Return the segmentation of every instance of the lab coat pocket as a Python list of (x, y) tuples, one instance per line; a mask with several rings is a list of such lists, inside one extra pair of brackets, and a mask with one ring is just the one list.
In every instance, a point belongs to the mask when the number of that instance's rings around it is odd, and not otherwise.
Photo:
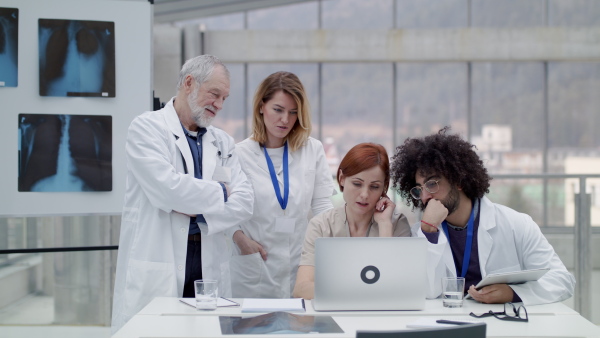
[(172, 263), (168, 263), (144, 261), (131, 259), (127, 270), (125, 299), (124, 304), (128, 304), (130, 309), (133, 311), (132, 315), (136, 313), (149, 303), (153, 298), (158, 296), (177, 297), (177, 285), (174, 266)]
[(257, 288), (262, 276), (264, 263), (259, 252), (247, 255), (238, 255), (232, 256), (230, 263), (230, 268), (232, 280), (232, 297), (237, 298), (257, 298)]

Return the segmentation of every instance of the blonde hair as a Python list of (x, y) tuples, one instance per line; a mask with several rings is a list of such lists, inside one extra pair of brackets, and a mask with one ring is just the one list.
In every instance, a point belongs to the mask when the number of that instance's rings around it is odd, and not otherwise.
[(306, 93), (302, 84), (298, 77), (294, 74), (289, 72), (280, 71), (272, 74), (265, 78), (258, 87), (254, 96), (253, 105), (253, 132), (252, 139), (263, 145), (267, 142), (267, 131), (264, 122), (263, 116), (260, 111), (264, 104), (273, 98), (276, 93), (280, 91), (290, 95), (296, 103), (298, 111), (297, 114), (298, 118), (295, 124), (285, 138), (291, 151), (299, 149), (307, 140), (312, 130), (309, 105)]

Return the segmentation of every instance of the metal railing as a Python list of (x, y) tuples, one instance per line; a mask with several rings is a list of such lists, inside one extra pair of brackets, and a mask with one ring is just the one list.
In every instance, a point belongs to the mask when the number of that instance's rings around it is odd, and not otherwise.
[[(575, 239), (573, 248), (575, 266), (574, 273), (577, 283), (575, 288), (574, 301), (574, 309), (589, 320), (592, 316), (592, 287), (591, 283), (592, 265), (592, 233), (600, 233), (600, 229), (592, 229), (591, 222), (591, 195), (586, 193), (587, 180), (591, 178), (600, 178), (600, 174), (529, 174), (525, 175), (491, 175), (495, 179), (543, 179), (543, 199), (542, 203), (543, 213), (543, 223), (541, 226), (543, 230), (556, 229), (558, 228), (560, 233), (573, 233)], [(575, 193), (575, 213), (574, 228), (561, 228), (556, 227), (552, 228), (547, 227), (548, 201), (547, 183), (549, 179), (569, 179), (571, 178), (579, 180), (579, 193)]]
[(70, 252), (93, 251), (118, 250), (118, 246), (83, 246), (81, 247), (64, 247), (42, 248), (15, 249), (0, 250), (0, 254), (12, 254), (35, 253), (39, 253), (62, 252)]

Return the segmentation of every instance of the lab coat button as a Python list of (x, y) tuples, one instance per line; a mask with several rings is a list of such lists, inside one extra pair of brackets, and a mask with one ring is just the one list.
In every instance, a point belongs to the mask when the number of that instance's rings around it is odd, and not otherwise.
[(182, 231), (180, 232), (185, 232), (185, 228), (182, 227), (180, 230)]
[(181, 270), (183, 269), (183, 266), (182, 265), (178, 265), (178, 270), (182, 271)]

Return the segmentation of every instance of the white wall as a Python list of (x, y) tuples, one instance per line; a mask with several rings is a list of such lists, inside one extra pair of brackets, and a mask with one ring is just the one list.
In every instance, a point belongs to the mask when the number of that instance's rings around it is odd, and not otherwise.
[[(120, 213), (124, 194), (126, 170), (124, 147), (127, 129), (132, 119), (137, 115), (152, 108), (152, 38), (152, 7), (147, 1), (88, 1), (66, 0), (41, 1), (37, 0), (3, 0), (0, 6), (19, 8), (19, 26), (18, 87), (0, 88), (0, 155), (2, 159), (0, 167), (0, 215), (51, 215)], [(88, 192), (50, 193), (18, 192), (18, 165), (17, 161), (18, 141), (18, 118), (19, 113), (40, 114), (96, 115), (112, 115), (112, 167), (113, 187), (111, 192)], [(56, 97), (40, 97), (39, 92), (38, 18), (82, 20), (111, 21), (115, 23), (116, 83), (116, 94), (114, 98)]]

